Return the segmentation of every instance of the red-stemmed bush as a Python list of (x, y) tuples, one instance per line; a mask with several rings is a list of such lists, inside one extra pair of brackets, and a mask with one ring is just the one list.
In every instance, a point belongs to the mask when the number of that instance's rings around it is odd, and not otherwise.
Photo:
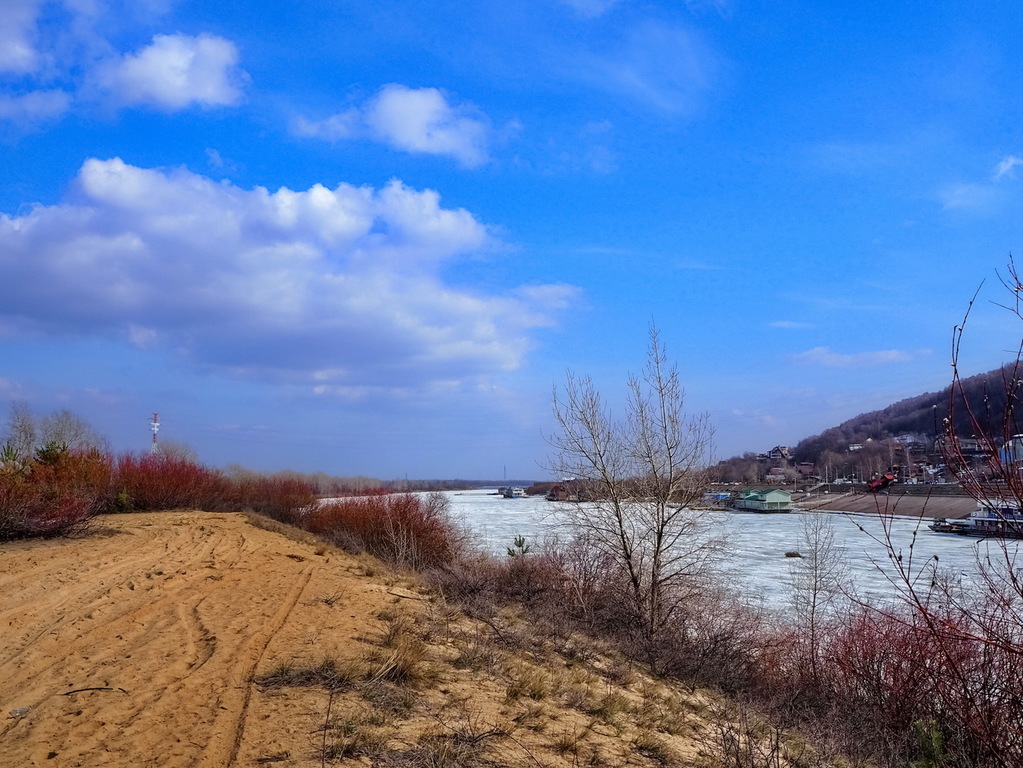
[(447, 516), (445, 498), (436, 494), (427, 495), (404, 493), (397, 494), (327, 500), (319, 503), (304, 516), (302, 527), (345, 548), (356, 551), (366, 551), (403, 567), (426, 568), (439, 566), (452, 562), (458, 553), (461, 539), (456, 527)]
[(232, 481), (227, 492), (231, 506), (238, 509), (246, 509), (285, 523), (302, 526), (302, 515), (317, 503), (316, 485), (304, 479), (282, 476), (257, 477), (239, 478)]
[(87, 527), (91, 519), (106, 506), (110, 498), (111, 478), (111, 457), (96, 450), (68, 450), (65, 446), (51, 445), (39, 451), (33, 459), (4, 465), (0, 470), (0, 541), (31, 537), (53, 537), (79, 533)]
[(203, 466), (185, 458), (157, 453), (147, 454), (126, 453), (118, 458), (116, 464), (116, 508), (120, 511), (147, 511), (186, 508), (196, 508), (208, 511), (224, 511), (230, 507), (227, 481), (220, 471)]

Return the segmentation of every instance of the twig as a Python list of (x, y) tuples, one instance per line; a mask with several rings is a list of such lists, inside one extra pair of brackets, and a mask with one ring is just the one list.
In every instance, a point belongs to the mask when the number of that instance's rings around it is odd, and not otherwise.
[(522, 742), (509, 733), (505, 735), (523, 750), (530, 759), (540, 768), (547, 768), (547, 766), (538, 760), (538, 759)]
[(420, 597), (411, 595), (402, 594), (388, 589), (387, 594), (400, 598), (419, 601), (424, 602), (429, 602), (424, 598)]
[(327, 734), (330, 724), (330, 717), (335, 691), (332, 686), (329, 693), (321, 744), (321, 768), (325, 768), (327, 755), (326, 746)]
[(62, 694), (64, 696), (68, 696), (75, 693), (93, 691), (103, 691), (108, 692), (119, 691), (123, 693), (128, 693), (125, 689), (118, 687), (119, 688), (107, 687), (88, 687), (69, 691)]

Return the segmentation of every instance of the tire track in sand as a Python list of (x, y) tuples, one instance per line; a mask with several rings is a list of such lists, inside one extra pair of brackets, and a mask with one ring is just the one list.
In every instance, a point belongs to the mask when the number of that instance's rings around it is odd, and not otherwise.
[[(169, 513), (107, 521), (124, 535), (0, 546), (0, 578), (12, 589), (0, 590), (0, 614), (5, 615), (0, 646), (0, 765), (106, 768), (110, 766), (160, 766), (164, 768), (240, 768), (253, 744), (278, 743), (278, 728), (260, 718), (260, 699), (252, 679), (284, 636), (289, 650), (304, 632), (294, 626), (297, 619), (308, 621), (305, 596), (325, 577), (332, 584), (349, 577), (348, 569), (310, 546), (249, 525), (241, 516), (192, 513)], [(306, 735), (291, 728), (287, 748)], [(25, 716), (2, 718), (5, 713), (24, 710)]]
[(231, 669), (229, 685), (220, 700), (220, 710), (213, 726), (213, 733), (201, 759), (197, 764), (198, 768), (227, 768), (233, 764), (238, 754), (244, 733), (245, 722), (254, 685), (253, 680), (256, 670), (273, 636), (284, 624), (299, 601), (318, 566), (312, 563), (301, 571), (278, 611), (257, 631), (249, 638), (241, 654), (240, 661)]
[[(131, 541), (126, 547), (123, 539), (100, 540), (91, 560), (62, 568), (54, 567), (52, 559), (40, 556), (41, 562), (28, 573), (5, 573), (0, 576), (6, 595), (0, 614), (0, 627), (5, 627), (4, 643), (0, 645), (0, 668), (17, 662), (24, 653), (48, 642), (54, 643), (54, 658), (66, 655), (69, 641), (80, 641), (98, 628), (107, 633), (114, 625), (144, 608), (151, 611), (157, 604), (148, 602), (147, 593), (161, 594), (163, 601), (174, 599), (174, 591), (185, 592), (190, 586), (180, 584), (181, 576), (196, 570), (209, 559), (219, 557), (222, 569), (234, 567), (240, 559), (241, 543), (233, 545), (227, 536), (212, 525), (199, 525), (192, 529), (172, 518), (171, 530), (174, 535), (168, 539)], [(68, 549), (83, 542), (64, 542), (54, 543), (53, 549)], [(114, 519), (108, 526), (124, 526), (126, 521)], [(208, 534), (208, 538), (196, 538), (196, 532)], [(176, 577), (179, 583), (172, 585), (165, 584)], [(166, 513), (168, 518), (179, 513)]]

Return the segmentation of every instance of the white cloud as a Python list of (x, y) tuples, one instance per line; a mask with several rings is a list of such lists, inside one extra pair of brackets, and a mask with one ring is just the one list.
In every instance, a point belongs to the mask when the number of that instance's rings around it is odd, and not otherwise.
[(938, 190), (938, 196), (944, 210), (958, 210), (974, 213), (987, 214), (997, 210), (1005, 203), (1007, 192), (1003, 183), (1016, 179), (1017, 168), (1023, 165), (1023, 158), (1015, 155), (1007, 155), (995, 167), (987, 180), (978, 182), (961, 182), (948, 184)]
[(19, 399), (25, 388), (15, 380), (4, 377), (0, 377), (0, 398), (7, 400), (12, 400)]
[(155, 346), (158, 340), (158, 335), (155, 330), (131, 323), (128, 323), (128, 339), (132, 346), (144, 349)]
[[(575, 303), (579, 297), (579, 289), (575, 286), (564, 284), (552, 284), (548, 285), (536, 285), (524, 286), (518, 289), (517, 293), (533, 303), (545, 308), (554, 309), (567, 309)], [(542, 323), (543, 319), (538, 319), (538, 324)]]
[(22, 74), (34, 72), (40, 66), (40, 56), (35, 46), (36, 22), (41, 0), (5, 0), (0, 11), (0, 72)]
[(219, 151), (213, 148), (206, 147), (205, 154), (206, 155), (208, 164), (213, 168), (222, 169), (226, 166), (226, 163)]
[(785, 320), (777, 320), (769, 323), (769, 327), (783, 329), (805, 329), (815, 327), (811, 324), (804, 322)]
[(398, 83), (382, 87), (379, 93), (360, 107), (352, 108), (319, 121), (299, 117), (292, 122), (292, 130), (296, 135), (334, 141), (367, 137), (408, 153), (439, 155), (452, 157), (465, 167), (477, 167), (487, 162), (492, 130), (488, 120), (469, 104), (452, 105), (444, 93), (436, 88), (412, 89)]
[(0, 85), (0, 120), (32, 126), (62, 116), (76, 104), (109, 100), (120, 106), (144, 104), (171, 111), (194, 105), (209, 107), (238, 104), (249, 76), (238, 66), (238, 51), (232, 42), (212, 35), (155, 34), (150, 44), (132, 53), (119, 54), (108, 37), (112, 30), (121, 31), (138, 22), (149, 25), (176, 0), (134, 0), (130, 3), (108, 0), (1, 0), (0, 5), (0, 73), (7, 82)]
[(997, 200), (997, 192), (991, 185), (976, 183), (958, 183), (945, 186), (939, 193), (943, 208), (947, 210), (961, 209), (968, 210), (985, 210), (991, 207)]
[(321, 121), (315, 121), (302, 117), (298, 117), (293, 120), (291, 126), (292, 133), (302, 137), (323, 139), (332, 142), (356, 138), (363, 132), (362, 119), (360, 111), (356, 109), (350, 109), (345, 112), (333, 115)]
[(920, 350), (912, 352), (903, 350), (881, 350), (847, 354), (834, 352), (828, 347), (821, 346), (811, 349), (804, 352), (792, 355), (793, 360), (800, 363), (825, 367), (840, 368), (852, 368), (869, 367), (908, 362), (921, 356), (929, 354), (929, 350)]
[(61, 116), (70, 108), (72, 99), (70, 94), (61, 90), (45, 90), (31, 92), (17, 96), (0, 95), (0, 121), (33, 125), (49, 121)]
[(582, 16), (589, 18), (599, 17), (615, 6), (619, 4), (621, 0), (562, 0), (563, 3), (571, 7)]
[(572, 300), (574, 289), (564, 286), (533, 286), (504, 294), (447, 285), (440, 275), (450, 261), (496, 246), (489, 230), (466, 210), (444, 208), (436, 192), (412, 189), (395, 180), (380, 189), (342, 184), (331, 190), (318, 184), (304, 191), (243, 189), (183, 170), (162, 171), (131, 166), (119, 160), (90, 160), (83, 165), (66, 203), (38, 207), (20, 217), (0, 216), (0, 326), (56, 335), (115, 335), (140, 348), (160, 346), (180, 352), (196, 364), (239, 376), (333, 388), (422, 388), (441, 382), (460, 381), (518, 367), (531, 345), (529, 330), (546, 324)]
[(999, 162), (994, 173), (994, 180), (998, 181), (1003, 178), (1015, 179), (1016, 175), (1015, 169), (1023, 164), (1023, 157), (1013, 155), (1009, 155)]
[(700, 13), (712, 11), (721, 16), (730, 16), (731, 12), (731, 0), (685, 0), (685, 4), (690, 11), (694, 13)]
[(121, 104), (144, 104), (171, 111), (198, 105), (204, 107), (229, 106), (239, 103), (242, 98), (242, 88), (248, 77), (238, 65), (238, 51), (233, 43), (223, 38), (204, 34), (194, 36), (176, 35), (155, 35), (151, 44), (137, 52), (106, 63), (99, 71), (98, 79), (102, 87), (112, 92)]
[(654, 22), (647, 22), (629, 31), (617, 49), (600, 54), (583, 56), (585, 77), (595, 87), (621, 93), (661, 111), (677, 114), (689, 114), (696, 110), (713, 83), (718, 67), (717, 57), (695, 32), (680, 26), (669, 26)]

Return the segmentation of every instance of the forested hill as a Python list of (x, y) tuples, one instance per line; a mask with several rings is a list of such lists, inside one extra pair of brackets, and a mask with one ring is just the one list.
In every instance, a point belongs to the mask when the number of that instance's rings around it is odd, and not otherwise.
[[(914, 435), (931, 443), (943, 430), (943, 423), (949, 412), (949, 387), (940, 392), (927, 393), (899, 401), (883, 409), (859, 415), (821, 433), (804, 439), (792, 451), (792, 460), (817, 462), (826, 451), (844, 453), (850, 444), (858, 444), (906, 435)], [(1008, 391), (1014, 391), (1019, 384), (1017, 368), (1011, 364), (962, 380), (962, 398), (957, 396), (954, 410), (957, 434), (966, 438), (976, 433), (976, 428), (969, 423), (968, 410), (962, 406), (963, 399), (968, 402), (973, 413), (989, 427), (984, 431), (997, 438), (1003, 434), (1002, 421)]]

